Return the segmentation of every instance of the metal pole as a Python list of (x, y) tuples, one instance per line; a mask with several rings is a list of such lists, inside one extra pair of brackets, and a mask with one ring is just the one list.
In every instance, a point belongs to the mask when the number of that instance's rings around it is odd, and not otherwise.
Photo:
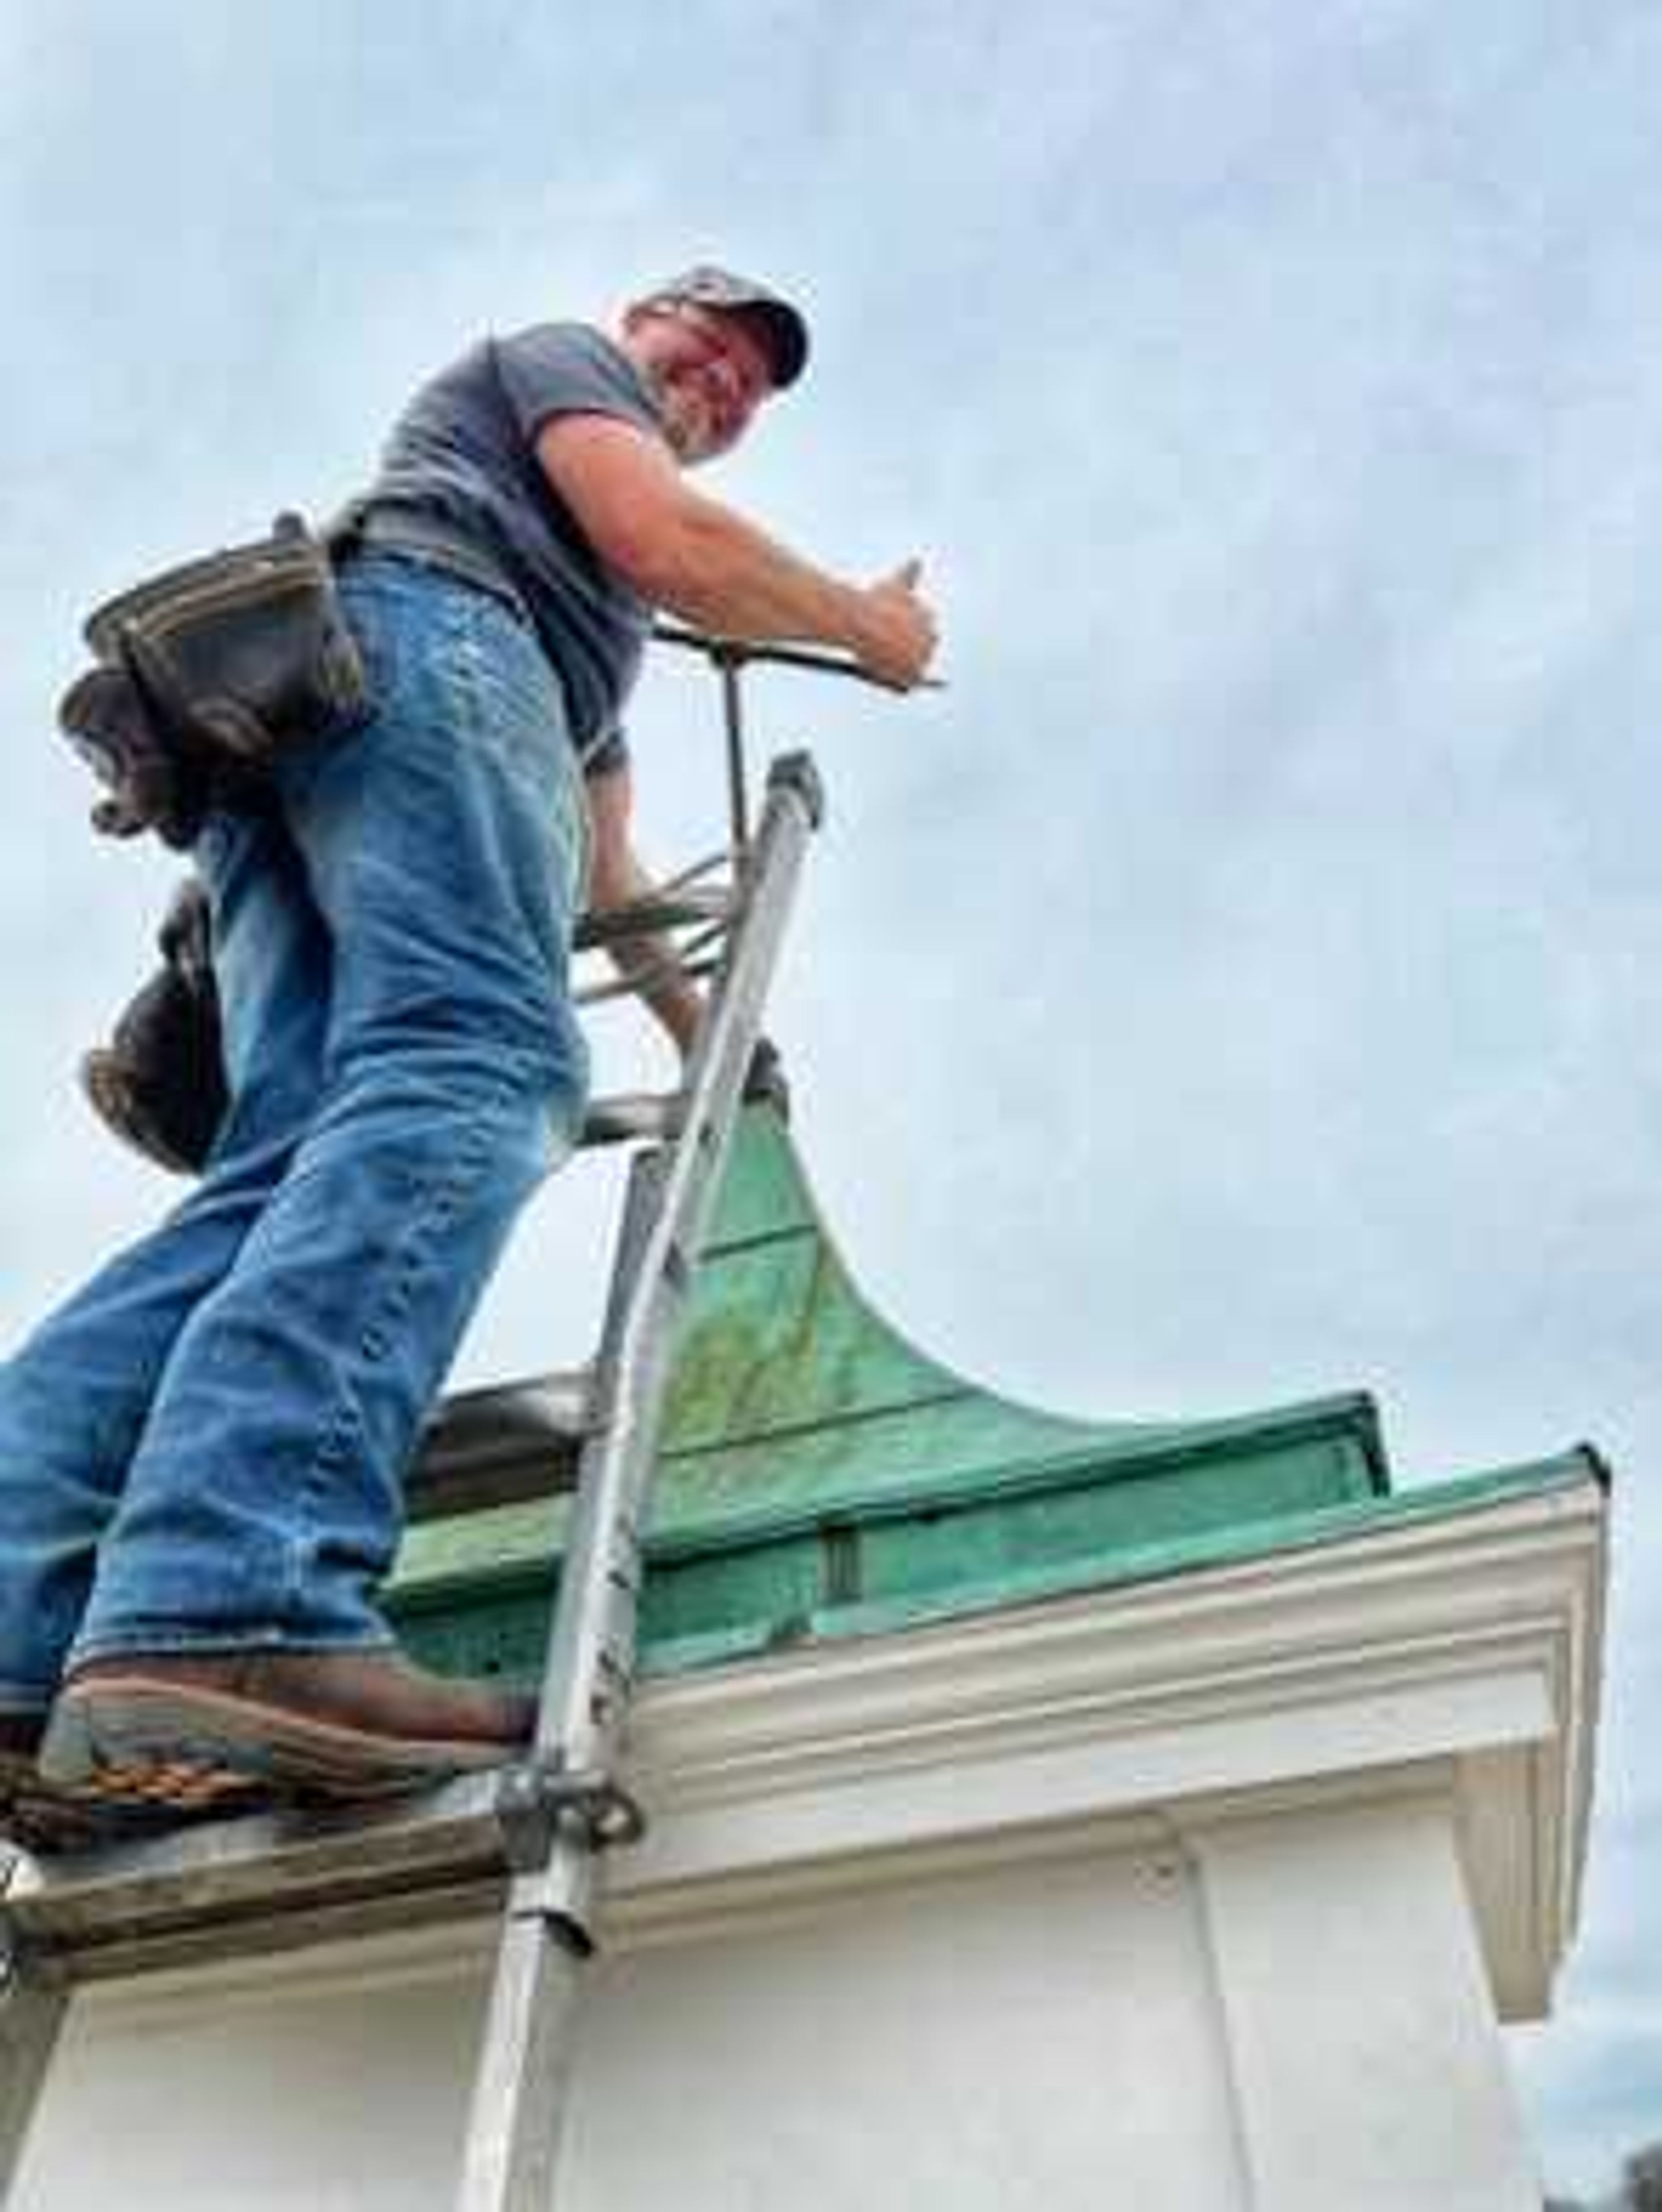
[[(654, 641), (701, 653), (718, 665), (728, 659), (740, 665), (769, 665), (842, 677), (881, 690), (894, 692), (904, 690), (868, 670), (848, 653), (782, 643), (768, 644), (721, 638), (661, 619), (653, 626)], [(926, 675), (913, 689), (947, 689), (945, 678)]]
[(740, 659), (736, 653), (720, 658), (717, 662), (721, 682), (728, 788), (730, 832), (736, 867), (749, 842), (748, 808), (740, 689)]

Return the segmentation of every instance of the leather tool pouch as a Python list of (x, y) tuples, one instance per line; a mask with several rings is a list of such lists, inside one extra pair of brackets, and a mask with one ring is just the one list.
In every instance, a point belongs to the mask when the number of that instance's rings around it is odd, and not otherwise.
[(204, 1163), (228, 1105), (218, 998), (211, 965), (211, 924), (207, 895), (192, 878), (180, 887), (157, 937), (161, 964), (124, 1010), (107, 1043), (85, 1054), (80, 1072), (83, 1091), (100, 1117), (113, 1133), (148, 1158), (177, 1173), (198, 1172)]
[(368, 707), (362, 660), (339, 604), (327, 552), (297, 515), (281, 515), (269, 538), (167, 570), (100, 606), (87, 620), (84, 635), (98, 662), (66, 692), (58, 709), (61, 726), (107, 790), (93, 818), (99, 829), (120, 836), (154, 828), (169, 844), (188, 845), (210, 805), (259, 806), (273, 763), (290, 750), (360, 720)]

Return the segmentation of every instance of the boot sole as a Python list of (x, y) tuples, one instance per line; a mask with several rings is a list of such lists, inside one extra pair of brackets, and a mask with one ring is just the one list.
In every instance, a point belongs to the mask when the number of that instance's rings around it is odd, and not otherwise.
[(179, 1813), (130, 1803), (113, 1804), (102, 1797), (47, 1781), (28, 1757), (15, 1753), (0, 1753), (0, 1844), (11, 1844), (35, 1856), (80, 1852), (113, 1842), (138, 1838), (178, 1822)]
[(251, 1810), (284, 1801), (341, 1801), (404, 1794), (462, 1772), (502, 1765), (514, 1758), (521, 1746), (460, 1740), (396, 1738), (354, 1729), (232, 1695), (194, 1686), (166, 1686), (107, 1676), (82, 1689), (66, 1689), (53, 1711), (40, 1756), (40, 1770), (49, 1781), (107, 1803), (144, 1804), (188, 1812)]

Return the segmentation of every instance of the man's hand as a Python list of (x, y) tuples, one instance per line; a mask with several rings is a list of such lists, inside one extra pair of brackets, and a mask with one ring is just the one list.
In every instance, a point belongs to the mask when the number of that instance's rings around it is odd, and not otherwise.
[(859, 664), (880, 681), (904, 691), (914, 688), (922, 678), (937, 642), (938, 627), (933, 609), (918, 591), (922, 562), (915, 557), (864, 591), (866, 620), (855, 646)]

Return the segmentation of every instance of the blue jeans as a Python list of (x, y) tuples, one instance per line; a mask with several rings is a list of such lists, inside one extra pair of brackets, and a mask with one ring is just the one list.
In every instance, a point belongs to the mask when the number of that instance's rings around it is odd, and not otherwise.
[(557, 683), (531, 630), (507, 606), (427, 567), (373, 553), (347, 570), (342, 591), (368, 669), (374, 714), (289, 759), (271, 817), (210, 816), (195, 857), (210, 890), (232, 1106), (200, 1182), (163, 1225), (111, 1261), (0, 1370), (0, 1711), (29, 1714), (46, 1706), (66, 1666), (124, 1651), (362, 1648), (390, 1641), (374, 1601), (401, 1528), (401, 1480), (426, 1413), (522, 1202), (571, 1146), (586, 1103), (587, 1057), (567, 990), (569, 937), (583, 865), (587, 811)]

